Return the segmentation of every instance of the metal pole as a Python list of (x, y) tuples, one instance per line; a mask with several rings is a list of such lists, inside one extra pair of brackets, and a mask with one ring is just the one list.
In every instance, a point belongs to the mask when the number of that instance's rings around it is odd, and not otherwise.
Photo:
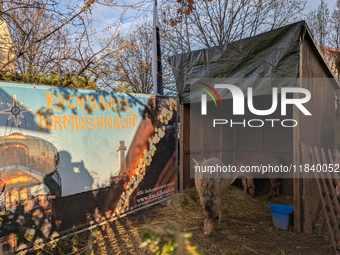
[(153, 54), (152, 71), (154, 86), (154, 93), (155, 95), (160, 94), (158, 95), (163, 95), (162, 74), (161, 52), (160, 45), (159, 26), (158, 22), (157, 5), (157, 0), (154, 0), (153, 3)]

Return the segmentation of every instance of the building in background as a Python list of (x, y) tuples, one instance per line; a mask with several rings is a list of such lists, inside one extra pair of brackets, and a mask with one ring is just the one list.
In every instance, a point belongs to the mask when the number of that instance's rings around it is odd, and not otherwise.
[(331, 70), (335, 75), (333, 75), (339, 79), (339, 75), (340, 75), (339, 71), (339, 67), (337, 67), (337, 59), (339, 62), (340, 56), (340, 49), (333, 48), (329, 47), (324, 47), (324, 55), (325, 59)]
[[(6, 23), (4, 20), (0, 19), (0, 67), (6, 64), (14, 58), (14, 45), (12, 40)], [(11, 73), (15, 73), (15, 67), (13, 62), (5, 67), (4, 71)]]

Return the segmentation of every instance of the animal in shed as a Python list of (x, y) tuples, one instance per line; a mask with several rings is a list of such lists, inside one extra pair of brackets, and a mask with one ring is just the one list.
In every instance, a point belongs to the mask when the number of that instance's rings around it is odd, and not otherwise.
[[(252, 197), (255, 195), (255, 187), (254, 180), (253, 178), (245, 177), (246, 178), (242, 178), (242, 183), (243, 189), (245, 193)], [(271, 185), (271, 192), (270, 192), (268, 197), (269, 199), (275, 196), (278, 196), (279, 194), (279, 188), (281, 184), (280, 183), (278, 180), (278, 179), (273, 176), (271, 177), (273, 178), (269, 178)]]
[[(238, 158), (235, 161), (232, 165), (236, 165), (238, 170), (242, 166), (256, 167), (261, 166), (261, 167), (269, 165), (273, 167), (277, 166), (279, 167), (282, 163), (280, 159), (275, 155), (270, 153), (258, 152), (254, 152), (252, 153), (247, 153), (243, 154)], [(240, 173), (239, 177), (240, 176), (245, 177), (242, 180), (243, 190), (251, 196), (255, 196), (255, 188), (253, 176), (257, 176), (262, 175), (262, 172), (254, 172), (252, 173)], [(269, 194), (269, 199), (275, 196), (279, 195), (280, 182), (278, 181), (277, 177), (279, 173), (275, 172), (268, 172), (268, 177), (270, 181), (271, 185), (271, 190)]]
[[(200, 198), (200, 202), (203, 209), (204, 219), (204, 234), (208, 235), (217, 230), (220, 218), (220, 211), (223, 195), (230, 185), (234, 180), (229, 178), (212, 178), (206, 173), (198, 177), (197, 171), (195, 174), (195, 184)], [(222, 167), (225, 166), (223, 162), (216, 158), (212, 158), (205, 160), (200, 164), (194, 159), (193, 159), (195, 166), (199, 166), (203, 167), (216, 165), (217, 164)]]
[[(208, 235), (217, 230), (220, 218), (220, 210), (224, 193), (228, 190), (229, 186), (234, 182), (237, 177), (246, 175), (250, 180), (252, 176), (250, 173), (241, 173), (240, 170), (241, 166), (252, 166), (269, 165), (276, 166), (282, 164), (279, 158), (273, 154), (261, 152), (251, 152), (243, 154), (234, 161), (230, 166), (235, 166), (236, 170), (235, 172), (229, 172), (226, 174), (222, 172), (217, 172), (212, 175), (210, 172), (195, 171), (195, 184), (200, 198), (200, 202), (203, 209), (204, 219), (204, 234)], [(225, 168), (225, 164), (217, 158), (209, 158), (200, 163), (193, 159), (194, 163), (194, 168), (201, 169), (217, 165)], [(272, 187), (271, 188), (270, 196), (279, 195), (279, 187), (280, 183), (270, 174), (271, 183)], [(251, 192), (256, 189), (253, 184), (251, 187)]]

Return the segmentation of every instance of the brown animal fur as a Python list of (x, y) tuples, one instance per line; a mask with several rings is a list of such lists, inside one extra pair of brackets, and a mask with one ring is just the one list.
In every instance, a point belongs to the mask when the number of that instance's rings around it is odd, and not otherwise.
[[(210, 173), (195, 173), (195, 184), (200, 198), (200, 202), (203, 209), (204, 217), (204, 234), (208, 235), (217, 230), (220, 217), (220, 211), (223, 195), (229, 187), (235, 180), (238, 176), (244, 176), (248, 178), (241, 182), (243, 182), (244, 187), (248, 188), (250, 196), (255, 194), (255, 188), (252, 176), (253, 173), (240, 173), (239, 171), (241, 166), (254, 166), (267, 165), (278, 166), (282, 163), (279, 158), (273, 154), (260, 152), (252, 152), (243, 154), (232, 163), (231, 166), (236, 166), (237, 171), (228, 175), (229, 178), (211, 178)], [(196, 166), (198, 165), (203, 167), (208, 166), (214, 166), (218, 165), (222, 167), (226, 165), (223, 162), (216, 158), (211, 158), (199, 163), (193, 159)], [(279, 188), (280, 184), (276, 178), (274, 178), (276, 174), (268, 174), (271, 182), (271, 190), (269, 197), (279, 195)]]

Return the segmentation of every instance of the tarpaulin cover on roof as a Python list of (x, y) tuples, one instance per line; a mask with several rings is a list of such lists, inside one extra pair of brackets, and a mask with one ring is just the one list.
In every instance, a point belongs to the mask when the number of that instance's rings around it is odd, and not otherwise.
[[(305, 22), (301, 21), (278, 29), (255, 36), (226, 44), (182, 54), (174, 56), (170, 58), (170, 64), (172, 65), (178, 91), (180, 103), (200, 102), (200, 96), (205, 91), (199, 90), (194, 93), (190, 93), (190, 85), (200, 82), (207, 81), (207, 79), (218, 78), (225, 79), (225, 83), (230, 83), (232, 79), (232, 84), (240, 86), (244, 92), (247, 88), (252, 85), (254, 95), (261, 95), (270, 94), (272, 91), (271, 82), (259, 82), (259, 79), (268, 78), (300, 78), (300, 52), (303, 39), (306, 32), (307, 26)], [(222, 99), (231, 98), (231, 94), (228, 89), (219, 89), (218, 93)], [(297, 84), (291, 83), (283, 86), (297, 86)], [(245, 78), (248, 80), (247, 84), (244, 83)], [(248, 81), (253, 79), (254, 83)]]

